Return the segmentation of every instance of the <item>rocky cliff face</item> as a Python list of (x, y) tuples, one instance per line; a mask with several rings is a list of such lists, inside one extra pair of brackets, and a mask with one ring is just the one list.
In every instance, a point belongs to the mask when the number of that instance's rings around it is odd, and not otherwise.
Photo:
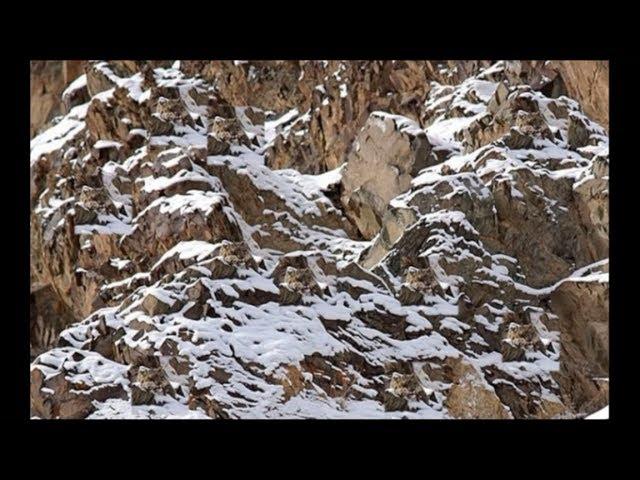
[[(606, 62), (204, 61), (113, 61), (83, 63), (84, 75), (62, 81), (65, 93), (54, 95), (62, 116), (37, 120), (41, 132), (31, 140), (31, 409), (40, 418), (582, 418), (608, 404), (608, 87)], [(49, 64), (31, 70), (37, 85), (60, 83)]]
[[(31, 139), (40, 130), (45, 128), (47, 123), (55, 117), (68, 112), (65, 90), (73, 81), (83, 73), (84, 62), (80, 61), (32, 61), (30, 67), (30, 133)], [(81, 95), (85, 92), (73, 88), (69, 90)], [(89, 101), (88, 96), (75, 100), (84, 102)]]

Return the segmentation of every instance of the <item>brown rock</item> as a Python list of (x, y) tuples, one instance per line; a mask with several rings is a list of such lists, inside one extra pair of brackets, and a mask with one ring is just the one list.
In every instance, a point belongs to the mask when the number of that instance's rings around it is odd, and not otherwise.
[(110, 382), (100, 371), (102, 365), (110, 364), (111, 372), (117, 369), (124, 376), (127, 369), (124, 365), (119, 365), (104, 358), (95, 352), (83, 351), (71, 348), (53, 349), (38, 357), (34, 362), (31, 369), (31, 409), (41, 418), (81, 419), (87, 417), (95, 410), (94, 401), (102, 402), (111, 398), (125, 399), (127, 395), (122, 383)]
[(474, 367), (463, 359), (453, 361), (454, 367), (453, 371), (454, 379), (454, 384), (450, 387), (445, 404), (449, 412), (454, 418), (471, 419), (507, 419), (512, 417), (493, 390)]
[(354, 141), (354, 146), (343, 174), (342, 183), (343, 188), (342, 201), (348, 216), (353, 220), (364, 237), (370, 239), (378, 233), (382, 219), (387, 209), (388, 202), (409, 187), (411, 180), (421, 169), (434, 163), (431, 153), (431, 147), (424, 133), (409, 119), (393, 116), (383, 116), (373, 113)]
[(551, 67), (557, 71), (564, 81), (569, 96), (578, 100), (587, 114), (608, 130), (609, 126), (609, 61), (580, 61), (573, 60), (552, 62)]
[(142, 306), (147, 314), (151, 316), (159, 315), (169, 313), (175, 303), (175, 301), (171, 303), (166, 303), (160, 299), (152, 293), (148, 293), (145, 297), (142, 303)]
[(576, 411), (591, 412), (603, 407), (608, 403), (608, 390), (603, 390), (598, 379), (609, 376), (609, 334), (608, 323), (609, 317), (608, 298), (609, 294), (608, 283), (601, 283), (597, 281), (583, 282), (564, 281), (551, 295), (551, 308), (559, 315), (562, 348), (560, 358), (560, 371), (558, 378), (565, 400)]
[(62, 97), (62, 91), (81, 74), (83, 62), (79, 61), (30, 61), (30, 136), (32, 137), (55, 116), (64, 113), (73, 105), (86, 99), (81, 93), (79, 98), (69, 99), (69, 105), (65, 108)]

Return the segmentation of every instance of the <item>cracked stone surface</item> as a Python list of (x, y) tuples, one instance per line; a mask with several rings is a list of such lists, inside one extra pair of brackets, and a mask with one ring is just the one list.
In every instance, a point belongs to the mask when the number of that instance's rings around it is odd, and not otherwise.
[(444, 419), (583, 418), (608, 406), (609, 229), (608, 66), (606, 62), (434, 61), (151, 61), (33, 62), (32, 67), (32, 132), (30, 162), (31, 324), (31, 409), (33, 418), (419, 418)]

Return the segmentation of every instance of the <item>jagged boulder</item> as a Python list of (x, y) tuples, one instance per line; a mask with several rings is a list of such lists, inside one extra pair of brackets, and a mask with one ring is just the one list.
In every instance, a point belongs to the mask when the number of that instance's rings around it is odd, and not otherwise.
[(176, 303), (174, 300), (167, 296), (152, 292), (147, 294), (143, 299), (142, 306), (146, 313), (151, 316), (165, 314), (170, 312)]
[(95, 410), (94, 401), (103, 401), (113, 398), (126, 398), (126, 377), (127, 367), (111, 361), (94, 352), (82, 351), (71, 348), (59, 348), (45, 353), (36, 358), (31, 367), (31, 410), (41, 418), (66, 418), (75, 419), (84, 418)]
[(349, 217), (354, 221), (362, 235), (369, 240), (380, 231), (381, 222), (390, 200), (410, 187), (411, 179), (422, 169), (436, 162), (431, 152), (431, 146), (426, 136), (412, 120), (402, 117), (377, 113), (372, 114), (354, 141), (354, 146), (349, 158), (342, 177), (342, 202)]
[(446, 405), (450, 414), (455, 418), (470, 419), (507, 419), (512, 417), (509, 411), (502, 403), (492, 387), (488, 384), (474, 366), (461, 359), (453, 359), (449, 362), (451, 370), (451, 379), (453, 383), (447, 394)]

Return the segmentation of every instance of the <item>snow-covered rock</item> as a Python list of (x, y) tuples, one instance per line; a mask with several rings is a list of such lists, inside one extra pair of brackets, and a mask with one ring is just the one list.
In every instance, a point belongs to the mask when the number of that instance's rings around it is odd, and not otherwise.
[[(32, 335), (31, 404), (34, 416), (48, 418), (564, 418), (586, 415), (608, 404), (608, 134), (571, 98), (559, 95), (562, 85), (533, 62), (147, 62), (92, 62), (62, 95), (75, 103), (86, 89), (87, 99), (31, 140), (31, 219)], [(65, 314), (48, 319), (54, 309)]]

